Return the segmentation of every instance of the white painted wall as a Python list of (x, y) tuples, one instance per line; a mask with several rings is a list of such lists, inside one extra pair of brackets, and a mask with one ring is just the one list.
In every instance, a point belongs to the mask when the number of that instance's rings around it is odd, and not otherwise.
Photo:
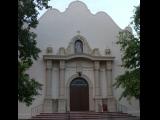
[[(60, 12), (56, 9), (49, 9), (39, 20), (39, 24), (36, 29), (37, 30), (32, 30), (37, 33), (37, 46), (43, 51), (39, 54), (39, 58), (28, 71), (31, 77), (35, 78), (37, 80), (41, 83), (44, 84), (42, 92), (42, 96), (38, 96), (36, 100), (34, 101), (32, 106), (28, 107), (26, 107), (22, 104), (18, 104), (18, 113), (19, 117), (25, 116), (29, 116), (31, 108), (42, 103), (44, 97), (45, 87), (45, 73), (46, 71), (45, 64), (42, 57), (46, 52), (46, 48), (50, 46), (51, 47), (53, 47), (53, 54), (57, 54), (60, 47), (62, 47), (67, 48), (69, 43), (72, 39), (73, 37), (77, 35), (77, 31), (79, 30), (81, 35), (85, 37), (91, 49), (98, 48), (99, 48), (101, 55), (104, 55), (104, 52), (106, 48), (110, 48), (111, 50), (111, 54), (116, 57), (113, 66), (113, 83), (115, 78), (115, 77), (123, 72), (122, 68), (120, 68), (121, 60), (121, 56), (119, 46), (115, 44), (118, 39), (118, 37), (117, 39), (118, 33), (121, 29), (115, 23), (111, 18), (110, 16), (103, 12), (99, 12), (95, 14), (92, 14), (89, 10), (85, 4), (79, 1), (75, 1), (77, 2), (72, 2), (68, 7), (65, 12)], [(52, 90), (54, 91), (52, 95), (53, 99), (58, 97), (57, 91), (58, 92), (57, 85), (58, 87), (58, 73), (59, 71), (56, 66), (55, 67), (53, 63), (53, 83), (52, 81), (53, 86)], [(121, 102), (121, 103), (127, 105), (133, 112), (139, 110), (138, 103), (137, 101), (133, 100), (131, 105), (128, 104), (124, 98)], [(73, 74), (74, 70), (70, 68), (70, 69), (66, 71), (65, 78), (67, 80)], [(120, 89), (114, 89), (114, 94), (117, 99), (118, 99), (120, 95), (122, 90)], [(88, 75), (90, 79), (94, 80), (93, 75), (94, 77), (93, 72), (89, 71), (83, 71), (85, 72), (83, 73)], [(102, 72), (101, 74), (102, 84), (104, 83), (105, 76)], [(102, 89), (103, 92), (102, 92), (105, 97), (105, 89)]]

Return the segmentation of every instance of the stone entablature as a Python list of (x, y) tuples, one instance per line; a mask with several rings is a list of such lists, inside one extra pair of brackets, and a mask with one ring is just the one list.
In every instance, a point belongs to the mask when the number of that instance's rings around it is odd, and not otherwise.
[(80, 54), (66, 55), (44, 55), (43, 58), (45, 60), (69, 60), (77, 58), (83, 58), (88, 59), (92, 61), (113, 61), (115, 57), (111, 56), (95, 56), (83, 53), (84, 54)]

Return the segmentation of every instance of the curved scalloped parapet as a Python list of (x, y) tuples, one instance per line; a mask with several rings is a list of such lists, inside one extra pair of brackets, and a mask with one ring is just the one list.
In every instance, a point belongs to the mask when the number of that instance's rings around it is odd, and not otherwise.
[[(116, 43), (118, 34), (121, 29), (112, 19), (107, 13), (101, 11), (96, 13), (97, 14), (92, 14), (85, 4), (83, 2), (79, 1), (73, 1), (75, 2), (71, 2), (64, 12), (60, 12), (59, 10), (55, 9), (48, 9), (46, 13), (39, 19), (39, 23), (36, 29), (37, 35), (38, 46), (43, 50), (47, 48), (48, 42), (53, 48), (53, 50), (55, 54), (56, 54), (60, 53), (58, 52), (60, 47), (64, 47), (66, 50), (66, 54), (70, 54), (73, 53), (73, 45), (72, 48), (70, 44), (68, 47), (68, 44), (75, 35), (76, 30), (80, 30), (83, 35), (82, 38), (83, 41), (83, 37), (84, 35), (86, 39), (84, 39), (85, 43), (85, 48), (84, 52), (88, 54), (92, 54), (93, 51), (90, 49), (99, 48), (99, 52), (101, 55), (105, 55), (105, 49), (109, 48), (106, 46), (110, 46), (110, 48), (113, 54), (114, 55), (118, 53), (114, 47), (116, 46), (116, 45), (112, 43)], [(88, 46), (88, 48), (86, 47), (88, 43), (86, 42), (89, 42), (90, 46), (90, 48)]]
[(93, 16), (102, 17), (109, 19), (114, 23), (112, 24), (114, 24), (118, 27), (120, 28), (114, 21), (106, 12), (102, 11), (100, 11), (95, 14), (91, 13), (91, 12), (88, 8), (86, 4), (81, 1), (74, 1), (70, 3), (64, 12), (60, 12), (58, 9), (54, 8), (48, 9), (39, 19), (39, 20), (43, 17), (49, 12), (51, 12), (56, 15), (58, 14), (62, 14), (63, 13), (64, 14), (71, 11), (71, 12), (74, 11), (81, 13), (83, 12), (87, 13), (86, 12), (91, 15)]
[(85, 9), (89, 10), (86, 4), (80, 1), (74, 1), (72, 2), (71, 2), (66, 10), (66, 11), (72, 9)]

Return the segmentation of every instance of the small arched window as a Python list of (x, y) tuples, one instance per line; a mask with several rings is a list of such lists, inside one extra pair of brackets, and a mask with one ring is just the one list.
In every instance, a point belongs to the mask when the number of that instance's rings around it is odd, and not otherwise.
[(75, 52), (76, 54), (83, 53), (83, 44), (81, 40), (76, 40), (75, 43)]

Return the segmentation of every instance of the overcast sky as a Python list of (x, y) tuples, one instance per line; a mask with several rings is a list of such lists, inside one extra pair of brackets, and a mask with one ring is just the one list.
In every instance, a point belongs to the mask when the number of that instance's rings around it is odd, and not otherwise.
[[(134, 6), (135, 6), (139, 5), (140, 1), (141, 0), (78, 0), (84, 2), (87, 6), (90, 11), (94, 14), (100, 11), (103, 11), (107, 13), (116, 23), (119, 27), (123, 29), (124, 28), (131, 22), (131, 18), (133, 15)], [(50, 0), (49, 5), (53, 7), (51, 8), (55, 8), (62, 12), (64, 12), (67, 7), (68, 9), (68, 5), (72, 2), (77, 0)], [(47, 10), (41, 10), (38, 18), (42, 16), (45, 12)]]

